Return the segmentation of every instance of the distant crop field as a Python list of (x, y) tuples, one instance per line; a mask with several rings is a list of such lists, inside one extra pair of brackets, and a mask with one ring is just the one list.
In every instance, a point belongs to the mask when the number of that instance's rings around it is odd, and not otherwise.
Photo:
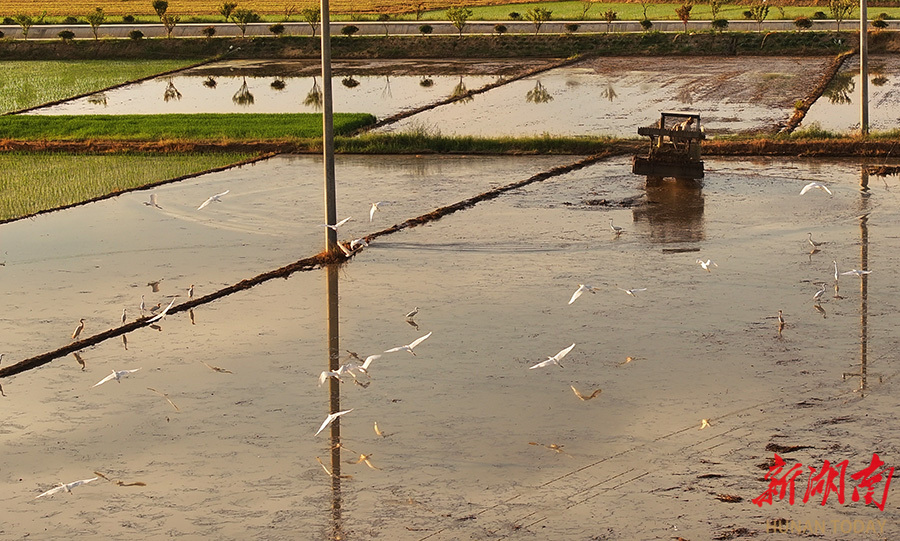
[[(20, 13), (38, 15), (45, 9), (49, 17), (84, 16), (101, 6), (108, 16), (134, 15), (139, 16), (156, 16), (151, 0), (43, 0), (39, 2), (32, 0), (7, 0), (2, 3), (0, 18)], [(331, 11), (335, 13), (394, 13), (415, 12), (417, 5), (421, 4), (424, 10), (445, 8), (451, 5), (460, 5), (473, 6), (502, 4), (502, 2), (487, 0), (467, 0), (463, 3), (437, 0), (410, 1), (396, 0), (333, 0), (330, 4)], [(295, 13), (302, 8), (319, 6), (319, 2), (312, 0), (255, 0), (246, 3), (238, 1), (238, 7), (251, 9), (263, 15), (283, 15), (293, 7)], [(168, 12), (173, 15), (188, 16), (209, 16), (217, 14), (223, 1), (209, 0), (169, 0)]]

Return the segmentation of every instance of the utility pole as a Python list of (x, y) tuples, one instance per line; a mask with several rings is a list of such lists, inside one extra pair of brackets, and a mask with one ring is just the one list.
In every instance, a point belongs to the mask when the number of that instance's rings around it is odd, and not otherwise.
[(860, 133), (861, 137), (867, 137), (869, 133), (868, 98), (868, 77), (867, 62), (868, 58), (867, 49), (867, 0), (860, 0), (860, 102)]
[[(321, 0), (321, 47), (323, 90), (323, 150), (324, 172), (325, 223), (333, 225), (337, 222), (334, 158), (333, 109), (332, 96), (331, 56), (330, 39), (330, 23), (329, 0)], [(337, 232), (331, 228), (325, 227), (325, 252), (331, 252), (337, 249)]]

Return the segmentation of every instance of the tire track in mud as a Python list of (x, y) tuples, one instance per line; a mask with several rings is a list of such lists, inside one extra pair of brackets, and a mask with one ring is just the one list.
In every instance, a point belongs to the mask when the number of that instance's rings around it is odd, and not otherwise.
[[(443, 217), (495, 198), (509, 191), (578, 170), (611, 157), (633, 151), (632, 145), (611, 145), (606, 152), (591, 156), (567, 165), (560, 166), (535, 174), (528, 178), (495, 188), (453, 204), (442, 207), (363, 237), (368, 242), (380, 237), (438, 220)], [(172, 306), (167, 315), (190, 310), (234, 293), (242, 291), (276, 278), (287, 278), (295, 272), (314, 270), (326, 265), (346, 262), (358, 251), (346, 256), (339, 251), (320, 253), (241, 281), (212, 293)], [(150, 325), (151, 315), (76, 341), (55, 350), (37, 355), (0, 368), (0, 378), (6, 378), (39, 367), (70, 354)], [(174, 182), (170, 180), (162, 183)]]

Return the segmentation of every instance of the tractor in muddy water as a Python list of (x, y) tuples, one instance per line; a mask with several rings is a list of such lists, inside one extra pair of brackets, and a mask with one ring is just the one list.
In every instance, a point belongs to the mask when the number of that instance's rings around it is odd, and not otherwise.
[(699, 114), (686, 112), (661, 112), (660, 120), (652, 126), (638, 128), (638, 134), (649, 137), (650, 141), (649, 151), (647, 155), (633, 157), (632, 173), (647, 176), (648, 182), (658, 181), (668, 177), (672, 178), (696, 181), (704, 178), (704, 166), (701, 156), (701, 142), (705, 137)]

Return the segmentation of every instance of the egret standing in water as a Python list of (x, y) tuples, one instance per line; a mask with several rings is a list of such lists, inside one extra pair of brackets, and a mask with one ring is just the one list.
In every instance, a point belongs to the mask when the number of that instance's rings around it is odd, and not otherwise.
[(821, 289), (815, 293), (814, 298), (815, 303), (817, 304), (819, 303), (821, 298), (825, 292), (827, 288), (825, 283), (821, 283)]
[(619, 226), (615, 226), (613, 223), (613, 218), (610, 218), (609, 221), (610, 228), (615, 235), (617, 236), (624, 232), (624, 228)]
[(126, 322), (127, 318), (127, 308), (123, 308), (122, 316), (121, 317), (121, 322), (124, 324)]
[(817, 242), (813, 240), (812, 241), (811, 233), (812, 232), (808, 233), (808, 239), (807, 239), (809, 244), (813, 249), (817, 249), (817, 248), (822, 245), (826, 243), (824, 242)]
[(74, 331), (72, 335), (73, 340), (77, 339), (83, 330), (84, 326), (84, 319), (80, 319), (80, 321), (78, 325)]

